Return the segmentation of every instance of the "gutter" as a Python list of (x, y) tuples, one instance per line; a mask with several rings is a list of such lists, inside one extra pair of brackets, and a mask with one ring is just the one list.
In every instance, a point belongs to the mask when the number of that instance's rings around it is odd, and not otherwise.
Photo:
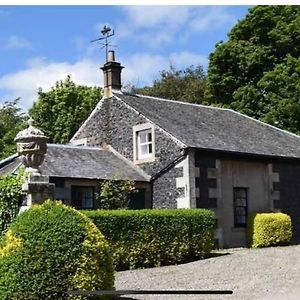
[(14, 154), (0, 161), (0, 168), (4, 167), (6, 165), (15, 159), (19, 156), (17, 153)]

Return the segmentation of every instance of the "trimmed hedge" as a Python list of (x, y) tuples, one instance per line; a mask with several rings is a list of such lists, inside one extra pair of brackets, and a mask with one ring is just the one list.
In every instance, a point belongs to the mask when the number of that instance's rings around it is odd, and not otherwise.
[(157, 266), (168, 264), (174, 264), (190, 260), (196, 258), (201, 258), (209, 254), (213, 247), (214, 233), (214, 216), (213, 212), (203, 209), (178, 209), (170, 210), (146, 209), (144, 210), (121, 210), (107, 211), (103, 210), (87, 211), (85, 213), (96, 225), (101, 231), (110, 244), (115, 264), (118, 270)]
[(17, 217), (4, 236), (0, 244), (0, 300), (25, 299), (29, 300), (64, 299), (87, 299), (80, 296), (67, 296), (64, 292), (77, 289), (82, 290), (104, 289), (106, 290), (113, 289), (114, 283), (114, 276), (113, 263), (108, 244), (99, 230), (87, 217), (74, 209), (56, 201), (47, 201), (43, 204), (34, 206)]
[(263, 247), (289, 244), (292, 237), (292, 225), (290, 216), (283, 213), (257, 213), (249, 216), (247, 224), (247, 238), (249, 247), (253, 247), (254, 248), (259, 247)]

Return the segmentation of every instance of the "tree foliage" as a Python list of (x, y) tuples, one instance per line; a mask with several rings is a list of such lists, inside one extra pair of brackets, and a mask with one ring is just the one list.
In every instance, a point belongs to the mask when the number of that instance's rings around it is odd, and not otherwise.
[(258, 6), (249, 10), (249, 14), (236, 24), (228, 35), (228, 41), (217, 44), (215, 50), (210, 56), (207, 83), (206, 98), (209, 103), (216, 104), (232, 108), (241, 112), (268, 122), (280, 127), (299, 133), (300, 129), (299, 85), (300, 76), (299, 69), (300, 41), (300, 6)]
[(108, 210), (115, 209), (123, 209), (128, 207), (129, 201), (129, 195), (134, 188), (134, 182), (130, 180), (105, 180), (100, 183), (100, 192), (98, 195), (99, 204), (99, 208)]
[(25, 115), (21, 109), (18, 105), (19, 101), (19, 97), (18, 99), (11, 101), (4, 102), (4, 103), (0, 109), (0, 160), (16, 152), (16, 144), (14, 140), (17, 133), (22, 129), (26, 127), (25, 119)]
[(72, 81), (70, 75), (63, 81), (57, 81), (54, 87), (48, 92), (43, 92), (41, 88), (38, 93), (38, 100), (34, 104), (29, 113), (31, 117), (35, 120), (35, 125), (45, 133), (52, 143), (67, 143), (80, 126), (90, 114), (102, 96), (102, 89), (97, 87), (90, 87), (79, 85), (77, 85)]
[(178, 100), (195, 103), (202, 103), (204, 95), (205, 87), (205, 75), (202, 66), (198, 65), (197, 67), (191, 66), (183, 70), (178, 70), (171, 65), (169, 70), (163, 70), (160, 74), (160, 78), (154, 81), (153, 86), (150, 86), (142, 88), (133, 88), (133, 92), (142, 94), (147, 95), (169, 99)]
[(16, 176), (12, 175), (8, 175), (0, 177), (0, 236), (4, 232), (17, 215), (19, 211), (20, 206), (21, 206), (24, 193), (22, 190), (23, 176), (23, 172), (21, 172)]

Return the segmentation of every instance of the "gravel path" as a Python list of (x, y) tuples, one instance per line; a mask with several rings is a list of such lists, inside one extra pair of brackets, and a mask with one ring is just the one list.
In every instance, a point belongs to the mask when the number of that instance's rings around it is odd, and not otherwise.
[(170, 299), (174, 300), (193, 299), (270, 299), (274, 300), (289, 299), (300, 299), (300, 245), (295, 246), (265, 248), (263, 249), (227, 249), (216, 252), (223, 255), (176, 266), (168, 266), (157, 268), (118, 272), (116, 275), (116, 290), (145, 290), (176, 289), (229, 290), (233, 290), (233, 295), (133, 295), (119, 299), (161, 299), (165, 300)]

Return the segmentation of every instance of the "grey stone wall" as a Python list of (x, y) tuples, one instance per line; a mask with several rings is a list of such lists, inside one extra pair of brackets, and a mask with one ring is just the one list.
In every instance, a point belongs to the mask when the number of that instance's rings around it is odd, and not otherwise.
[[(100, 146), (104, 144), (109, 144), (117, 151), (128, 159), (133, 160), (133, 126), (149, 122), (150, 121), (136, 111), (132, 109), (123, 102), (113, 97), (104, 100), (101, 106), (82, 128), (77, 134), (75, 139), (87, 138), (87, 145), (92, 146)], [(155, 142), (155, 161), (141, 164), (138, 165), (149, 175), (154, 175), (166, 167), (181, 155), (180, 150), (180, 146), (167, 134), (156, 125), (154, 128)], [(176, 183), (175, 179), (177, 171), (172, 169), (153, 183), (153, 207), (166, 207), (171, 208), (176, 207), (176, 197), (178, 197), (178, 192), (176, 188)], [(167, 197), (170, 199), (165, 199)]]
[(79, 140), (87, 137), (87, 146), (100, 146), (105, 143), (106, 143), (107, 139), (107, 129), (109, 128), (108, 124), (109, 106), (109, 99), (101, 100), (101, 105), (94, 113), (90, 119), (88, 119), (76, 134), (74, 140)]
[(177, 208), (177, 201), (176, 199), (181, 196), (182, 191), (176, 187), (176, 178), (178, 174), (178, 171), (174, 167), (153, 182), (153, 208), (169, 208), (169, 209), (173, 208), (173, 209)]
[(273, 172), (278, 172), (280, 177), (279, 183), (275, 184), (274, 187), (276, 190), (280, 189), (280, 198), (279, 202), (276, 206), (284, 213), (286, 213), (291, 216), (293, 227), (293, 243), (300, 243), (300, 163), (273, 163)]

